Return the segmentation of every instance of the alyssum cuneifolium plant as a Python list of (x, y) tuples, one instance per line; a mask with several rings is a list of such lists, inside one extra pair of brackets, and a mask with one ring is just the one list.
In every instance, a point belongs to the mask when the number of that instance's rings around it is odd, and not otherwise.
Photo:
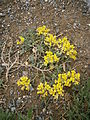
[(20, 86), (21, 86), (21, 90), (28, 90), (29, 92), (31, 84), (30, 85), (30, 80), (27, 76), (23, 76), (21, 77), (20, 78), (17, 82), (17, 85)]
[(53, 36), (53, 35), (49, 33), (50, 29), (47, 29), (46, 26), (42, 26), (42, 27), (37, 28), (38, 35), (44, 35), (45, 37), (45, 38), (44, 42), (46, 46), (50, 46), (51, 48), (51, 46), (58, 47), (59, 51), (60, 49), (62, 54), (63, 53), (70, 57), (71, 58), (75, 60), (76, 58), (77, 53), (75, 49), (73, 48), (75, 48), (73, 44), (72, 46), (66, 37), (65, 37), (61, 39), (59, 38), (60, 39), (56, 39), (56, 36)]
[(39, 94), (43, 97), (45, 97), (49, 95), (53, 96), (55, 98), (53, 99), (58, 99), (59, 95), (62, 96), (64, 95), (64, 86), (70, 87), (72, 83), (76, 85), (78, 85), (80, 81), (80, 74), (75, 72), (74, 70), (70, 71), (66, 72), (68, 73), (58, 74), (58, 79), (56, 80), (55, 81), (53, 85), (51, 86), (45, 81), (44, 85), (43, 83), (40, 83), (37, 88), (37, 94)]
[[(48, 33), (50, 32), (50, 29), (47, 29), (45, 25), (44, 26), (37, 28), (35, 35), (40, 37), (39, 38), (39, 39), (42, 38), (41, 41), (40, 45), (45, 45), (44, 47), (45, 49), (43, 53), (45, 53), (44, 57), (41, 58), (44, 58), (44, 65), (48, 67), (48, 64), (51, 64), (53, 67), (54, 69), (54, 65), (56, 65), (57, 63), (64, 62), (59, 60), (61, 60), (60, 57), (62, 57), (64, 55), (69, 57), (73, 59), (74, 60), (76, 59), (77, 51), (75, 49), (74, 45), (71, 45), (68, 39), (65, 37), (61, 39), (60, 38), (56, 39), (58, 38), (52, 34)], [(80, 81), (80, 74), (75, 72), (75, 70), (70, 70), (72, 71), (69, 71), (65, 73), (61, 73), (61, 70), (59, 75), (58, 73), (58, 78), (53, 81), (52, 80), (53, 84), (52, 85), (50, 80), (49, 84), (46, 80), (45, 83), (40, 82), (40, 83), (37, 88), (37, 94), (41, 95), (43, 97), (49, 96), (53, 96), (54, 99), (58, 99), (59, 96), (64, 96), (65, 90), (65, 86), (67, 87), (71, 87), (71, 85), (78, 85)], [(30, 83), (30, 78), (29, 80), (27, 76), (23, 76), (17, 81), (17, 85), (20, 86), (21, 86), (21, 90), (28, 90), (29, 92), (31, 84)], [(26, 43), (24, 42), (24, 38), (21, 36), (19, 37), (20, 41), (18, 39), (17, 44), (20, 45)], [(57, 50), (60, 54), (58, 56), (57, 52)], [(52, 71), (52, 75), (53, 73), (55, 71)], [(37, 48), (36, 44), (35, 45)], [(46, 49), (45, 47), (46, 45)], [(42, 43), (44, 44), (41, 44)], [(54, 63), (56, 64), (53, 64)]]

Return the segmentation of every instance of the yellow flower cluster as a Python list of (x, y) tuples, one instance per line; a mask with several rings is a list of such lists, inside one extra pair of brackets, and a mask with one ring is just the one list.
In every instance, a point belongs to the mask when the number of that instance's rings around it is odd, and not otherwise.
[(68, 41), (66, 37), (65, 37), (61, 39), (59, 38), (60, 39), (56, 39), (56, 36), (51, 35), (53, 34), (48, 33), (50, 30), (45, 27), (47, 26), (43, 26), (38, 28), (37, 27), (38, 35), (43, 34), (45, 37), (44, 44), (48, 46), (49, 44), (50, 47), (53, 46), (59, 47), (57, 48), (61, 50), (61, 53), (64, 53), (71, 58), (75, 60), (76, 58), (77, 53), (75, 49), (73, 48), (75, 48), (73, 44), (72, 46), (69, 41)]
[(19, 86), (23, 86), (21, 88), (21, 90), (28, 90), (29, 92), (31, 84), (30, 83), (30, 78), (29, 80), (27, 76), (23, 76), (21, 77), (20, 78), (17, 82), (18, 87)]
[(43, 95), (41, 96), (44, 97), (48, 96), (49, 93), (51, 95), (55, 98), (53, 99), (58, 99), (59, 95), (63, 96), (64, 94), (64, 88), (63, 90), (64, 86), (70, 87), (72, 82), (73, 83), (76, 85), (78, 85), (80, 81), (80, 74), (75, 72), (74, 70), (70, 71), (66, 72), (68, 73), (58, 74), (58, 78), (59, 79), (55, 80), (55, 82), (52, 87), (48, 84), (47, 83), (46, 81), (45, 84), (41, 83), (38, 85), (37, 89), (37, 91), (38, 89), (37, 94)]
[(64, 37), (61, 41), (59, 38), (59, 43), (58, 47), (60, 48), (61, 46), (61, 50), (63, 53), (67, 53), (65, 54), (67, 55), (71, 58), (75, 60), (76, 58), (77, 53), (75, 49), (73, 48), (75, 48), (73, 44), (72, 46), (69, 41), (68, 41), (66, 37)]
[(68, 41), (66, 37), (65, 37), (61, 39), (59, 38), (57, 41), (56, 36), (51, 35), (53, 34), (48, 34), (45, 39), (44, 43), (46, 44), (44, 45), (49, 45), (50, 47), (53, 46), (57, 46), (59, 50), (60, 49), (61, 49), (61, 53), (66, 53), (66, 55), (75, 60), (76, 58), (77, 53), (75, 49), (73, 48), (75, 48), (73, 44), (72, 46), (69, 41)]
[(55, 83), (59, 83), (58, 82), (62, 84), (64, 86), (70, 87), (72, 82), (73, 83), (76, 85), (78, 85), (80, 81), (80, 73), (76, 73), (75, 70), (70, 71), (66, 72), (68, 73), (58, 74), (58, 80), (55, 80)]
[(17, 40), (17, 45), (23, 44), (24, 40), (24, 37), (20, 36), (19, 35), (19, 40)]
[(47, 34), (47, 35), (44, 42), (46, 44), (44, 45), (49, 45), (51, 48), (51, 46), (55, 46), (57, 43), (56, 36), (54, 36), (51, 34)]
[(44, 24), (42, 27), (38, 27), (37, 30), (38, 34), (37, 32), (38, 35), (42, 35), (46, 36), (47, 34), (50, 30), (49, 28), (48, 30)]
[(46, 56), (44, 56), (44, 62), (45, 60), (44, 65), (48, 66), (47, 65), (48, 63), (59, 62), (59, 58), (55, 55), (57, 54), (52, 55), (54, 54), (50, 51), (46, 51)]
[(45, 84), (41, 83), (38, 85), (37, 90), (38, 90), (37, 93), (38, 94), (42, 95), (42, 97), (45, 97), (49, 95), (49, 94), (53, 96), (55, 98), (53, 99), (58, 99), (58, 95), (64, 96), (63, 95), (63, 91), (64, 93), (63, 86), (62, 87), (61, 83), (55, 84), (53, 84), (52, 88), (46, 81)]

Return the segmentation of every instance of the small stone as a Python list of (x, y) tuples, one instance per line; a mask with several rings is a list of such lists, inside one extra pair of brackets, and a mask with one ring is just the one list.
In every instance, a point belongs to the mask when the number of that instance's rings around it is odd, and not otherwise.
[(90, 24), (86, 24), (89, 26), (90, 28)]
[(75, 22), (73, 25), (74, 30), (75, 29), (77, 24)]
[(17, 108), (21, 103), (22, 105), (22, 100), (21, 99), (17, 99), (19, 100), (16, 100), (16, 104)]
[(8, 24), (7, 26), (9, 27), (11, 25)]
[(45, 0), (46, 3), (48, 0)]
[(89, 67), (87, 66), (89, 65), (85, 65), (85, 68)]
[(82, 50), (80, 50), (80, 53), (82, 53)]
[(15, 112), (16, 108), (15, 107), (11, 107), (11, 111), (14, 112)]
[(43, 108), (42, 112), (45, 113), (46, 112), (46, 108)]
[(62, 10), (62, 12), (65, 12), (65, 10)]
[(0, 13), (0, 16), (3, 17), (6, 15), (4, 13)]
[(47, 110), (47, 115), (49, 113)]
[(14, 92), (12, 88), (10, 91), (10, 96), (14, 95)]

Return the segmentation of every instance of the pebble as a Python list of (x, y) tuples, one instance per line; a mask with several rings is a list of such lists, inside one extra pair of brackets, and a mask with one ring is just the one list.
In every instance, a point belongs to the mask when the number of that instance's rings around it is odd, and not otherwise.
[(62, 10), (62, 12), (65, 12), (65, 10)]
[(45, 2), (48, 2), (48, 0), (45, 0)]
[(21, 103), (22, 105), (22, 100), (21, 99), (17, 99), (16, 102), (16, 106), (18, 107)]
[(89, 26), (90, 28), (90, 24), (86, 24)]
[(3, 17), (7, 14), (1, 13), (0, 12), (0, 16)]
[(15, 112), (16, 108), (15, 107), (11, 107), (11, 111), (14, 112)]
[(12, 88), (10, 91), (10, 96), (14, 95), (14, 90)]
[(36, 119), (34, 120), (43, 120), (45, 119), (39, 116), (38, 116), (34, 118)]
[(46, 108), (43, 108), (42, 111), (44, 114), (46, 112)]

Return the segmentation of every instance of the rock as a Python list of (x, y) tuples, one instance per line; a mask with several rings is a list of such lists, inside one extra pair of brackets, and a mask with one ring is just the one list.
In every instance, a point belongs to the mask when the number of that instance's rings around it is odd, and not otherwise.
[(22, 103), (22, 99), (19, 97), (16, 101), (16, 106), (19, 107)]
[(46, 108), (43, 108), (42, 112), (45, 113), (46, 112)]
[(48, 0), (45, 0), (45, 2), (48, 2)]
[(0, 17), (5, 17), (6, 14), (2, 13), (0, 13)]
[(12, 88), (10, 91), (10, 96), (14, 96), (14, 92)]
[(34, 120), (43, 120), (45, 119), (39, 116), (38, 116), (34, 118), (36, 119)]
[(86, 24), (89, 26), (90, 28), (90, 24)]
[(15, 107), (11, 107), (11, 111), (14, 112), (15, 112), (16, 108)]
[(90, 0), (82, 0), (87, 3), (87, 5), (89, 8), (90, 11)]

